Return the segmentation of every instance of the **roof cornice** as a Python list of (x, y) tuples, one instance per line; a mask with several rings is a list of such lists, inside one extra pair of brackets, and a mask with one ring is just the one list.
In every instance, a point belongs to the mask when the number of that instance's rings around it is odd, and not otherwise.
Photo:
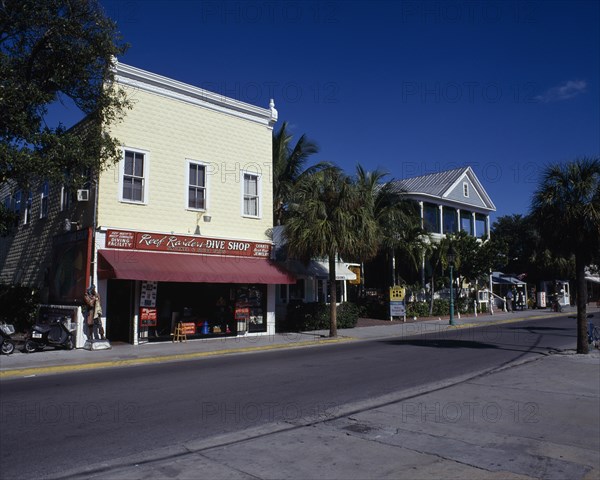
[(431, 203), (444, 206), (456, 208), (464, 208), (477, 213), (490, 213), (496, 211), (496, 207), (481, 206), (461, 201), (455, 200), (440, 196), (416, 191), (407, 191), (403, 193), (404, 197), (417, 201), (424, 201), (431, 200)]
[(278, 117), (273, 100), (270, 101), (269, 108), (263, 108), (243, 102), (197, 87), (150, 72), (115, 61), (114, 63), (115, 79), (117, 83), (191, 104), (261, 124), (272, 129)]

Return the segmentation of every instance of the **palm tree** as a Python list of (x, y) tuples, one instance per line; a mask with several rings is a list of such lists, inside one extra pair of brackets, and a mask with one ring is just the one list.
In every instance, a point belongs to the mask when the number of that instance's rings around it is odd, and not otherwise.
[(373, 216), (373, 199), (363, 197), (364, 191), (349, 177), (336, 167), (327, 167), (303, 178), (297, 185), (290, 214), (285, 224), (285, 232), (290, 256), (306, 261), (318, 257), (328, 257), (329, 269), (330, 301), (330, 337), (337, 337), (337, 316), (336, 261), (339, 256), (355, 256), (365, 260), (375, 255), (379, 242), (379, 228)]
[(558, 164), (548, 166), (544, 172), (541, 184), (533, 195), (531, 211), (541, 235), (541, 240), (552, 251), (562, 255), (575, 257), (575, 267), (577, 302), (577, 353), (588, 353), (586, 317), (587, 289), (585, 278), (585, 268), (600, 251), (600, 157), (582, 158), (562, 165)]
[(307, 176), (330, 165), (322, 162), (308, 168), (304, 168), (306, 162), (311, 155), (318, 153), (319, 149), (316, 143), (309, 139), (303, 134), (292, 149), (293, 135), (289, 132), (287, 122), (283, 122), (279, 132), (273, 134), (273, 198), (274, 220), (277, 225), (283, 225), (289, 202), (296, 184)]
[(396, 283), (395, 259), (397, 250), (404, 251), (413, 262), (417, 269), (423, 253), (426, 233), (421, 227), (418, 211), (418, 204), (405, 196), (406, 191), (395, 186), (393, 182), (381, 182), (387, 174), (380, 170), (368, 172), (360, 164), (357, 168), (356, 185), (363, 200), (371, 202), (368, 208), (372, 211), (379, 230), (379, 248), (388, 252), (392, 262), (392, 283)]

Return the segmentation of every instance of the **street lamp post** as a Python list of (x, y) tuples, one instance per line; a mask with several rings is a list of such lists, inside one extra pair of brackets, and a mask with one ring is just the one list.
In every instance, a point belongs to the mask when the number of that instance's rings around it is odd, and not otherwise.
[(455, 259), (455, 252), (451, 243), (447, 255), (447, 259), (449, 264), (450, 274), (450, 314), (449, 325), (455, 325), (454, 318), (454, 304), (453, 281), (453, 271)]

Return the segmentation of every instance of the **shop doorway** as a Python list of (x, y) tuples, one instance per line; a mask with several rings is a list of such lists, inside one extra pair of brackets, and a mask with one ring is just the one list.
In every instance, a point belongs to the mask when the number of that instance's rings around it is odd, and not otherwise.
[(129, 280), (108, 280), (107, 295), (107, 310), (106, 314), (107, 322), (107, 338), (113, 342), (123, 342), (132, 343), (132, 334), (131, 329), (133, 316), (134, 302), (134, 282)]

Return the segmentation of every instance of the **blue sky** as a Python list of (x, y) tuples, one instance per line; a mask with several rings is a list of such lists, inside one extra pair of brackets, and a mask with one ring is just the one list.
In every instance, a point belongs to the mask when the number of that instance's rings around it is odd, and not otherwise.
[(106, 13), (115, 20), (130, 49), (119, 61), (267, 108), (270, 97), (274, 98), (280, 122), (288, 121), (296, 138), (305, 133), (319, 144), (321, 151), (314, 159), (335, 162), (351, 174), (358, 163), (371, 170), (379, 167), (398, 179), (470, 164), (496, 205), (497, 213), (491, 217), (526, 212), (544, 165), (600, 153), (600, 3), (595, 1), (491, 2), (464, 1), (316, 2), (258, 0), (254, 1), (103, 0)]

